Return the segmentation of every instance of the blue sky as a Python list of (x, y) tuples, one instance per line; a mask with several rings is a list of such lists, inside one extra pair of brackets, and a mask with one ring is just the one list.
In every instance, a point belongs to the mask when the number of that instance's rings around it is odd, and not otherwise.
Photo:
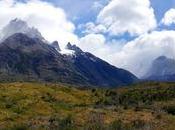
[[(58, 6), (64, 9), (67, 13), (71, 20), (75, 19), (72, 17), (77, 17), (78, 19), (79, 20), (75, 20), (77, 24), (78, 23), (87, 22), (93, 20), (95, 20), (96, 15), (99, 10), (96, 13), (95, 10), (90, 9), (92, 8), (94, 1), (99, 2), (104, 5), (105, 5), (111, 0), (43, 0), (45, 1), (53, 3), (56, 6)], [(154, 9), (156, 16), (157, 20), (159, 20), (163, 17), (165, 12), (169, 9), (175, 7), (175, 0), (151, 0), (151, 5)]]
[[(50, 1), (46, 0), (44, 1), (51, 2), (56, 6), (60, 7), (64, 9), (68, 17), (77, 27), (81, 24), (84, 24), (91, 21), (95, 21), (98, 14), (100, 10), (100, 6), (99, 8), (95, 8), (94, 6), (95, 2), (98, 2), (101, 6), (105, 6), (108, 2), (108, 0), (48, 0)], [(76, 34), (80, 36), (82, 36), (83, 35), (79, 29), (77, 28), (75, 31)]]
[[(165, 1), (159, 0), (151, 0), (151, 5), (154, 9), (155, 13), (154, 11), (156, 18), (159, 23), (161, 20), (164, 16), (164, 15), (169, 9), (174, 8), (175, 8), (175, 0), (169, 0)], [(159, 26), (159, 29), (166, 29), (171, 30), (175, 28), (175, 25), (173, 24), (170, 26), (165, 26), (163, 25)]]
[(160, 21), (164, 15), (166, 11), (170, 9), (170, 8), (174, 8), (175, 6), (175, 0), (165, 0), (167, 1), (163, 0), (151, 0), (151, 4), (154, 9), (157, 20)]
[[(102, 7), (106, 5), (111, 0), (45, 0), (45, 1), (53, 3), (56, 6), (63, 8), (67, 14), (69, 19), (74, 22), (74, 23), (77, 27), (80, 24), (84, 24), (91, 21), (95, 22), (97, 16), (100, 10), (101, 9), (93, 9), (93, 5), (95, 2), (99, 2), (102, 6)], [(175, 8), (175, 0), (151, 0), (151, 6), (153, 7), (156, 18), (159, 23), (161, 19), (162, 19), (166, 11), (167, 11), (171, 8)], [(171, 29), (173, 28), (167, 27), (167, 29)], [(80, 35), (81, 35), (80, 32), (76, 32)], [(127, 37), (128, 39), (128, 35), (123, 35)], [(166, 28), (162, 26), (160, 26), (163, 28)], [(79, 29), (78, 31), (80, 31)]]
[[(61, 7), (65, 11), (68, 18), (68, 19), (72, 21), (76, 27), (75, 33), (81, 37), (84, 36), (81, 29), (78, 28), (79, 25), (88, 23), (89, 22), (95, 22), (97, 18), (98, 14), (103, 7), (107, 5), (110, 1), (111, 0), (42, 0), (51, 3), (55, 6), (57, 7)], [(160, 0), (150, 0), (152, 8), (154, 9), (154, 13), (157, 21), (159, 23), (163, 17), (166, 12), (171, 8), (175, 8), (175, 0), (166, 0), (168, 1)], [(112, 38), (117, 39), (123, 38), (127, 40), (132, 40), (136, 37), (132, 37), (127, 33), (125, 33), (121, 36), (113, 36), (111, 37), (106, 34), (104, 34), (107, 38), (108, 39)], [(168, 26), (160, 25), (157, 28), (157, 30), (168, 29), (174, 29), (175, 27), (175, 25)], [(94, 4), (98, 2), (101, 7), (96, 7), (95, 9)], [(19, 1), (23, 1), (24, 2), (28, 0), (17, 0)]]
[(97, 15), (98, 10), (93, 9), (93, 4), (96, 2), (98, 2), (103, 5), (107, 4), (107, 0), (46, 0), (44, 1), (50, 2), (54, 3), (53, 4), (62, 8), (65, 10), (69, 18), (76, 22), (81, 23), (93, 20), (95, 20), (95, 16)]
[[(100, 9), (107, 5), (110, 0), (43, 0), (49, 2), (50, 2), (56, 6), (60, 7), (64, 9), (69, 19), (70, 20), (75, 24), (76, 28), (75, 33), (81, 37), (82, 36), (84, 36), (84, 34), (82, 34), (82, 30), (77, 27), (81, 24), (85, 24), (88, 22), (95, 22), (98, 14), (100, 11)], [(160, 22), (166, 12), (167, 11), (171, 8), (174, 8), (175, 6), (175, 0), (166, 0), (168, 1), (162, 0), (151, 0), (151, 6), (153, 7), (156, 19), (158, 23)], [(117, 39), (134, 40), (132, 39), (136, 38), (131, 36), (127, 33), (124, 34), (119, 36), (113, 36), (111, 37), (105, 34), (103, 35), (105, 35), (107, 39)], [(156, 28), (158, 29), (171, 29), (175, 28), (175, 26), (174, 25), (168, 26), (161, 25)], [(97, 8), (93, 8), (95, 2), (98, 2), (102, 7)]]

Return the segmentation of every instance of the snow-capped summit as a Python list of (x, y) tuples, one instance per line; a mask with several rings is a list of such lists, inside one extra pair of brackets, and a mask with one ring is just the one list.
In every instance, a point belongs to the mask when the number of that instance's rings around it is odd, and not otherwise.
[(68, 50), (71, 50), (77, 53), (81, 53), (82, 51), (80, 48), (75, 45), (73, 45), (69, 42), (66, 47)]
[(24, 21), (20, 19), (16, 18), (17, 19), (12, 20), (3, 28), (1, 33), (1, 37), (0, 39), (3, 40), (16, 33), (21, 33), (25, 34), (29, 37), (34, 38), (38, 38), (43, 41), (45, 41), (41, 34), (37, 29), (33, 27), (29, 27), (27, 23), (27, 22)]
[(75, 56), (78, 54), (82, 53), (83, 52), (80, 48), (75, 45), (72, 45), (69, 41), (68, 43), (63, 50), (62, 48), (60, 52), (59, 50), (60, 53), (64, 55)]

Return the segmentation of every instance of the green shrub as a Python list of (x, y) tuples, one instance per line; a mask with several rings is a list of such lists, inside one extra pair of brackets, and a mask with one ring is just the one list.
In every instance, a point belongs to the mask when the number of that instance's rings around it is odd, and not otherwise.
[(74, 121), (71, 115), (68, 115), (67, 117), (61, 120), (60, 119), (59, 126), (59, 130), (76, 130), (76, 128), (74, 122)]
[(122, 127), (124, 127), (123, 123), (119, 120), (115, 120), (117, 121), (112, 122), (112, 125), (111, 123), (109, 129), (112, 130), (123, 130), (124, 128)]
[(15, 125), (11, 128), (7, 130), (28, 130), (28, 126), (25, 124), (17, 124), (19, 125)]
[(169, 105), (171, 106), (167, 106), (163, 108), (168, 114), (170, 114), (175, 115), (175, 105)]

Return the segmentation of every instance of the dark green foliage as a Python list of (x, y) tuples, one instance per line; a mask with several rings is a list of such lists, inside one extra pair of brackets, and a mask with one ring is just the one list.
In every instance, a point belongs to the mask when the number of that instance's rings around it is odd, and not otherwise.
[(149, 104), (155, 101), (165, 101), (170, 99), (175, 98), (175, 87), (167, 88), (162, 88), (156, 87), (158, 88), (142, 89), (138, 89), (140, 88), (136, 89), (130, 90), (121, 95), (119, 100), (121, 101), (121, 104), (136, 105), (141, 102), (141, 103), (148, 104)]
[(124, 124), (121, 122), (123, 121), (117, 120), (113, 122), (112, 122), (110, 126), (109, 125), (110, 130), (123, 130), (124, 128)]
[(167, 101), (175, 98), (175, 86), (172, 86), (171, 84), (164, 86), (166, 87), (161, 86), (160, 87), (158, 83), (153, 85), (157, 85), (153, 87), (139, 87), (124, 89), (123, 91), (119, 92), (118, 92), (114, 90), (106, 90), (101, 93), (102, 94), (96, 94), (95, 92), (95, 97), (96, 95), (99, 99), (96, 103), (97, 105), (101, 104), (106, 105), (121, 105), (126, 107), (132, 106), (136, 108), (136, 112), (138, 110), (140, 105), (146, 105), (148, 106), (157, 101)]
[(47, 93), (41, 97), (42, 99), (43, 100), (47, 102), (51, 102), (49, 103), (54, 102), (57, 100), (49, 93)]
[(67, 117), (61, 120), (60, 119), (59, 125), (59, 129), (62, 130), (76, 130), (76, 128), (74, 122), (74, 121), (71, 115), (68, 115)]
[(20, 124), (16, 125), (11, 128), (7, 129), (8, 130), (28, 130), (28, 126), (25, 124)]
[(171, 105), (169, 106), (165, 106), (163, 109), (169, 114), (175, 115), (175, 105)]

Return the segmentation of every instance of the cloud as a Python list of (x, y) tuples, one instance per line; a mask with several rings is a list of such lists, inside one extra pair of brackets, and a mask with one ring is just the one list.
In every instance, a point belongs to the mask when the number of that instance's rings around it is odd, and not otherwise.
[(169, 25), (174, 24), (175, 24), (175, 9), (172, 9), (168, 10), (165, 14), (163, 20), (162, 18), (162, 23), (169, 26)]
[(92, 22), (88, 22), (88, 23), (80, 25), (79, 24), (79, 29), (83, 30), (82, 31), (82, 33), (86, 34), (90, 34), (97, 33), (95, 34), (101, 33), (105, 33), (107, 30), (105, 26), (101, 24), (97, 25), (96, 25)]
[(127, 32), (131, 34), (132, 36), (135, 35), (139, 35), (147, 32), (154, 29), (156, 26), (156, 20), (154, 15), (154, 11), (152, 7), (150, 7), (150, 1), (148, 0), (123, 0), (125, 1), (117, 0), (111, 0), (111, 2), (101, 10), (98, 16), (97, 21), (99, 24), (103, 24), (111, 35), (119, 35), (123, 34)]
[(79, 22), (77, 23), (81, 22), (79, 23), (90, 21), (88, 20), (96, 16), (96, 13), (100, 11), (99, 10), (103, 7), (101, 6), (104, 6), (108, 0), (46, 0), (44, 1), (49, 1), (62, 7), (66, 12), (69, 18), (73, 20), (75, 22)]
[(86, 35), (86, 36), (81, 38), (80, 41), (79, 45), (82, 49), (86, 51), (93, 52), (97, 49), (100, 48), (105, 45), (105, 42), (106, 40), (104, 36), (100, 34), (88, 34), (90, 35)]
[(144, 75), (154, 59), (158, 57), (163, 55), (175, 59), (175, 31), (169, 31), (163, 30), (165, 31), (152, 31), (154, 32), (144, 34), (140, 36), (132, 41), (128, 42), (124, 41), (115, 41), (115, 40), (107, 42), (104, 36), (100, 34), (90, 34), (80, 39), (80, 41), (79, 45), (83, 50), (88, 51), (117, 67), (122, 68), (123, 68), (130, 71), (139, 77), (141, 77)]
[[(97, 11), (101, 10), (104, 6), (104, 3), (103, 4), (102, 1), (94, 1), (91, 8), (93, 9), (91, 10)], [(103, 3), (104, 1), (105, 2), (104, 0)]]
[(39, 0), (32, 0), (28, 1), (25, 3), (17, 2), (13, 0), (0, 0), (0, 29), (2, 29), (8, 22), (16, 17), (26, 21), (31, 26), (38, 28), (39, 30), (46, 39), (47, 40), (51, 42), (52, 41), (57, 40), (61, 43), (61, 47), (62, 47), (68, 42), (74, 42), (72, 43), (78, 42), (78, 38), (74, 33), (75, 27), (73, 23), (67, 19), (67, 17), (63, 9), (56, 7), (50, 3), (41, 1)]
[(163, 30), (165, 31), (154, 31), (149, 34), (145, 34), (132, 41), (127, 43), (119, 53), (114, 54), (115, 59), (117, 59), (115, 63), (115, 65), (117, 65), (121, 67), (129, 70), (135, 74), (140, 77), (144, 75), (154, 59), (158, 57), (163, 55), (171, 58), (175, 58), (175, 39), (174, 34), (175, 36), (175, 31), (169, 31)]
[[(121, 40), (120, 42), (118, 41), (110, 41), (110, 43), (107, 43), (107, 41), (104, 35), (100, 34), (89, 34), (84, 37), (80, 38), (78, 45), (81, 49), (87, 52), (90, 52), (99, 57), (105, 60), (107, 60), (109, 55), (115, 52), (121, 48), (120, 46), (122, 45), (121, 42), (122, 44)], [(118, 42), (118, 44), (116, 43)]]
[(116, 58), (119, 56), (115, 56), (116, 53), (121, 51), (121, 50), (125, 44), (127, 42), (124, 40), (113, 40), (107, 41), (107, 40), (104, 35), (100, 34), (89, 34), (81, 38), (80, 39), (78, 44), (77, 44), (83, 51), (90, 52), (96, 56), (116, 66), (116, 67), (120, 67), (120, 63), (118, 64), (117, 65)]

